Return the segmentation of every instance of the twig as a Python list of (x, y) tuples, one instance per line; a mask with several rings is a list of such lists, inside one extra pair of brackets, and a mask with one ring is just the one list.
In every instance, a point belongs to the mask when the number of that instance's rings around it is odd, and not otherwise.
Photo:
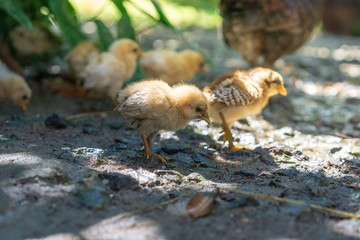
[(335, 136), (341, 137), (347, 139), (357, 139), (359, 138), (352, 137), (342, 134), (338, 132), (335, 132)]
[(190, 192), (186, 192), (176, 197), (165, 201), (150, 207), (129, 212), (115, 218), (113, 221), (117, 221), (134, 215), (139, 214), (140, 214), (152, 211), (157, 208), (163, 206), (165, 206), (176, 201), (185, 196), (190, 195)]
[(348, 218), (359, 219), (360, 219), (360, 215), (343, 211), (333, 209), (314, 204), (309, 204), (307, 202), (300, 200), (296, 200), (270, 195), (261, 194), (243, 191), (226, 188), (221, 188), (219, 187), (220, 190), (241, 194), (247, 196), (259, 198), (281, 202), (290, 203), (294, 204), (301, 205), (307, 204), (313, 209), (316, 209), (322, 211), (333, 213), (340, 216)]
[(119, 114), (118, 112), (112, 111), (102, 111), (98, 112), (94, 112), (82, 113), (70, 116), (69, 115), (66, 119), (67, 121), (70, 120), (80, 118), (94, 116), (104, 114)]

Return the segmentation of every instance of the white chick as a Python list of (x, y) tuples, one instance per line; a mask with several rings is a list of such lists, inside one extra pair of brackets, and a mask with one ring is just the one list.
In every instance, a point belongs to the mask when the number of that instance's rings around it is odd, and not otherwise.
[(85, 68), (85, 72), (84, 86), (85, 88), (107, 96), (114, 100), (118, 91), (126, 81), (130, 80), (134, 73), (136, 68), (136, 61), (139, 56), (142, 56), (142, 52), (135, 41), (128, 39), (121, 39), (114, 42), (110, 47), (108, 52), (101, 53), (100, 55), (91, 61), (89, 65)]

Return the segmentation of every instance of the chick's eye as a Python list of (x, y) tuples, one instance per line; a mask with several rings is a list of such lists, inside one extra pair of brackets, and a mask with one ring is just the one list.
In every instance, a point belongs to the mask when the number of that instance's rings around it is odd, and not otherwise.
[(275, 79), (274, 82), (276, 84), (280, 84), (280, 80), (279, 79)]
[(134, 47), (133, 52), (137, 52), (138, 50), (139, 49), (135, 48)]
[(22, 98), (23, 100), (27, 100), (27, 95), (23, 95)]
[(202, 108), (201, 107), (197, 107), (196, 106), (195, 111), (199, 113), (200, 112), (202, 112)]

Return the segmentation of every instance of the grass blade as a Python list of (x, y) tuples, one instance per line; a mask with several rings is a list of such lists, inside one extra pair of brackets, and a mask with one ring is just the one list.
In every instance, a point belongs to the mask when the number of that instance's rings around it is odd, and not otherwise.
[(16, 0), (1, 0), (0, 3), (0, 7), (14, 19), (22, 25), (24, 25), (29, 31), (33, 31), (33, 29), (31, 21), (29, 17), (23, 10), (20, 6), (19, 2)]
[(127, 38), (135, 40), (135, 31), (131, 21), (131, 19), (127, 12), (127, 11), (123, 3), (125, 1), (123, 0), (112, 0), (112, 1), (119, 10), (121, 12), (122, 16), (118, 23), (117, 24), (117, 37), (120, 38)]
[(94, 21), (97, 27), (98, 32), (98, 36), (99, 42), (102, 48), (102, 49), (106, 51), (111, 44), (113, 43), (114, 39), (109, 29), (105, 26), (103, 22), (97, 19)]
[(56, 21), (68, 42), (73, 46), (77, 45), (80, 42), (85, 40), (86, 38), (80, 30), (80, 26), (75, 15), (74, 14), (72, 5), (70, 4), (68, 0), (61, 0), (63, 1), (55, 0), (49, 0), (49, 6), (51, 10), (51, 11), (54, 15)]

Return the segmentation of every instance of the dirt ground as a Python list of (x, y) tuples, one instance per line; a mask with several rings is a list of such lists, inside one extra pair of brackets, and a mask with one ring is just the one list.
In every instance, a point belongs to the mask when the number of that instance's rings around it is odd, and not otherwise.
[[(360, 239), (360, 221), (340, 214), (329, 212), (333, 209), (360, 215), (360, 38), (345, 37), (319, 33), (299, 51), (276, 62), (275, 67), (284, 77), (289, 96), (275, 96), (260, 116), (250, 117), (235, 124), (232, 130), (237, 144), (250, 146), (250, 150), (231, 152), (221, 142), (221, 129), (217, 126), (209, 126), (203, 121), (193, 121), (184, 129), (177, 132), (163, 132), (152, 141), (155, 151), (170, 158), (166, 166), (157, 159), (146, 159), (141, 152), (142, 144), (139, 134), (128, 126), (122, 117), (111, 112), (62, 122), (65, 128), (57, 129), (45, 127), (45, 121), (49, 115), (56, 113), (63, 118), (83, 112), (112, 111), (113, 105), (109, 100), (86, 100), (88, 109), (84, 109), (80, 99), (49, 92), (40, 81), (30, 81), (34, 96), (27, 112), (23, 112), (10, 102), (1, 102), (0, 110), (0, 240), (29, 239), (176, 239)], [(215, 30), (194, 29), (185, 33), (204, 47), (214, 61), (216, 68), (206, 73), (198, 74), (192, 82), (200, 87), (205, 86), (218, 76), (235, 69), (246, 69), (250, 67), (235, 52), (225, 46)], [(185, 44), (174, 35), (163, 30), (152, 30), (139, 37), (140, 46), (146, 50), (153, 47), (184, 48)], [(196, 194), (213, 194), (216, 188), (220, 189), (210, 215), (194, 220), (186, 214), (186, 203)], [(256, 193), (303, 201), (288, 203), (252, 195)], [(248, 196), (242, 195), (239, 191), (249, 192)], [(321, 211), (315, 206), (327, 207)]]

